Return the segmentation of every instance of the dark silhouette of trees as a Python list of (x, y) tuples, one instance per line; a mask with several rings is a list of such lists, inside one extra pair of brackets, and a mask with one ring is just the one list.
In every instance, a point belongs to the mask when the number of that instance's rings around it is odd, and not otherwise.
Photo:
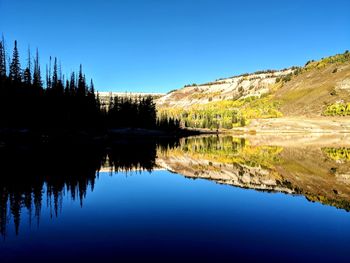
[[(78, 198), (81, 203), (90, 185), (93, 189), (96, 173), (108, 157), (109, 163), (116, 170), (121, 169), (125, 170), (138, 169), (152, 170), (155, 164), (157, 142), (152, 138), (145, 142), (137, 138), (128, 139), (127, 143), (116, 143), (113, 137), (113, 143), (104, 141), (90, 144), (91, 140), (90, 134), (105, 133), (107, 129), (128, 127), (129, 128), (158, 129), (168, 131), (176, 131), (179, 127), (179, 122), (174, 119), (165, 117), (157, 120), (156, 105), (151, 97), (116, 97), (111, 99), (108, 109), (104, 108), (95, 92), (94, 84), (92, 78), (88, 86), (82, 65), (80, 65), (78, 74), (73, 72), (65, 79), (62, 73), (61, 66), (55, 56), (53, 63), (53, 71), (51, 57), (46, 67), (46, 78), (43, 82), (38, 49), (32, 62), (30, 49), (25, 70), (21, 69), (19, 52), (15, 40), (11, 64), (7, 67), (7, 58), (4, 38), (0, 42), (0, 134), (1, 138), (0, 161), (0, 235), (5, 235), (8, 217), (11, 213), (17, 234), (19, 230), (21, 209), (26, 208), (31, 216), (33, 206), (35, 217), (39, 220), (44, 187), (45, 183), (48, 198), (52, 201), (53, 215), (57, 215), (59, 204), (59, 199), (66, 188), (71, 194), (73, 199)], [(18, 148), (22, 149), (29, 140), (30, 151), (18, 151)], [(76, 148), (69, 145), (72, 141), (83, 141)], [(166, 141), (164, 148), (169, 147), (173, 142)], [(51, 144), (52, 138), (59, 138), (57, 143)], [(15, 149), (7, 146), (15, 144)], [(46, 140), (50, 141), (50, 145), (46, 145)], [(98, 136), (102, 138), (108, 137), (111, 141), (109, 136)], [(17, 171), (12, 172), (15, 166)], [(90, 139), (85, 141), (86, 137)]]
[(79, 74), (78, 78), (78, 82), (77, 95), (83, 97), (81, 96), (85, 96), (86, 91), (86, 87), (85, 78), (83, 75), (82, 69), (82, 65), (80, 64)]
[(6, 76), (6, 57), (5, 52), (4, 41), (2, 41), (4, 40), (0, 41), (0, 79), (3, 81)]
[(32, 84), (32, 75), (31, 70), (32, 66), (31, 61), (31, 54), (30, 49), (28, 46), (28, 51), (27, 66), (24, 71), (23, 74), (23, 78), (24, 84), (28, 86)]
[(157, 120), (157, 124), (156, 124), (158, 128), (159, 129), (167, 131), (172, 131), (181, 129), (180, 128), (180, 121), (177, 119), (170, 117), (169, 118), (166, 114), (162, 114)]
[(11, 64), (10, 65), (10, 71), (9, 76), (11, 81), (18, 83), (22, 82), (21, 81), (21, 70), (19, 57), (19, 53), (17, 47), (17, 41), (14, 42), (14, 47)]
[(73, 96), (75, 95), (76, 88), (75, 79), (75, 73), (73, 72), (72, 71), (69, 85), (69, 94)]
[[(157, 148), (168, 149), (179, 144), (179, 139), (163, 140), (152, 139), (148, 140), (122, 140), (111, 143), (105, 142), (97, 145), (89, 142), (80, 142), (75, 138), (53, 138), (46, 143), (32, 137), (29, 141), (20, 141), (16, 138), (10, 138), (6, 143), (6, 147), (0, 147), (0, 167), (1, 171), (0, 182), (0, 236), (6, 237), (10, 216), (15, 226), (15, 234), (19, 233), (23, 208), (29, 212), (30, 219), (35, 219), (39, 224), (42, 204), (46, 195), (46, 202), (51, 209), (50, 213), (52, 217), (57, 217), (61, 207), (60, 198), (63, 193), (68, 194), (82, 205), (89, 189), (93, 191), (96, 179), (102, 167), (110, 171), (152, 171), (155, 166)], [(34, 214), (31, 212), (34, 207)]]
[(51, 88), (54, 90), (56, 90), (58, 85), (58, 79), (57, 64), (57, 59), (55, 56), (54, 61), (54, 65), (52, 79), (52, 84)]
[(88, 86), (83, 69), (80, 64), (78, 74), (72, 72), (66, 81), (62, 75), (61, 65), (57, 58), (49, 58), (49, 62), (46, 66), (45, 86), (42, 80), (38, 49), (32, 64), (31, 52), (28, 47), (28, 55), (27, 64), (24, 70), (21, 69), (19, 54), (16, 40), (15, 42), (8, 77), (6, 67), (6, 52), (3, 38), (0, 44), (0, 128), (24, 128), (44, 132), (56, 132), (82, 130), (96, 132), (101, 132), (110, 128), (125, 128), (160, 129), (166, 131), (176, 131), (179, 127), (179, 121), (169, 118), (165, 120), (157, 121), (156, 105), (151, 97), (140, 97), (136, 98), (126, 97), (111, 97), (108, 109), (102, 108), (98, 97), (95, 93), (95, 88), (92, 78)]
[(136, 128), (155, 129), (156, 127), (156, 107), (151, 96), (144, 98), (141, 97), (137, 98), (118, 97), (118, 96), (113, 99), (111, 98), (107, 115), (108, 122), (108, 126), (113, 128), (128, 127)]
[(39, 53), (37, 48), (36, 52), (36, 56), (34, 60), (34, 64), (33, 81), (33, 88), (37, 90), (41, 90), (42, 88), (42, 83), (41, 72), (39, 58)]

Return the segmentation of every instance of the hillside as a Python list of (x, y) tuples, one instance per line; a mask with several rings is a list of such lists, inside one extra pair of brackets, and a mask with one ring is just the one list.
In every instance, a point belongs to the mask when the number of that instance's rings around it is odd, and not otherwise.
[(326, 106), (341, 101), (350, 102), (350, 58), (349, 53), (346, 54), (332, 57), (316, 62), (311, 62), (302, 69), (301, 73), (293, 77), (290, 81), (286, 83), (279, 89), (275, 92), (275, 99), (282, 101), (280, 111), (286, 116), (320, 116), (324, 111)]
[(209, 83), (188, 85), (178, 90), (173, 91), (155, 101), (160, 114), (181, 119), (183, 125), (188, 127), (213, 129), (222, 128), (230, 129), (234, 127), (251, 125), (253, 119), (288, 118), (316, 118), (329, 119), (334, 116), (342, 116), (340, 122), (347, 120), (350, 115), (350, 54), (347, 50), (345, 53), (325, 58), (318, 61), (308, 61), (304, 67), (293, 67), (281, 70), (268, 70), (217, 80)]
[(275, 84), (277, 78), (282, 78), (293, 72), (293, 68), (289, 69), (285, 69), (280, 71), (270, 70), (249, 74), (245, 74), (223, 79), (219, 79), (213, 82), (202, 84), (196, 84), (188, 85), (178, 90), (173, 91), (162, 97), (157, 102), (160, 107), (183, 107), (188, 108), (193, 105), (200, 104), (206, 104), (210, 102), (216, 102), (226, 100), (234, 101), (243, 98), (254, 96), (261, 96), (270, 92), (270, 87)]

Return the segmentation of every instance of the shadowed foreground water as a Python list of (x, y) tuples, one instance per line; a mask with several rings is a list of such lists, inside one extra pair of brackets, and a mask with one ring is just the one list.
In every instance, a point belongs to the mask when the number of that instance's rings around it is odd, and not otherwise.
[(291, 147), (272, 145), (254, 145), (251, 140), (229, 137), (185, 138), (178, 143), (140, 142), (123, 142), (107, 147), (62, 145), (15, 147), (5, 147), (1, 148), (0, 212), (2, 240), (0, 244), (1, 262), (30, 262), (121, 261), (197, 262), (272, 261), (297, 262), (348, 262), (350, 246), (349, 182), (347, 176), (350, 172), (347, 146), (330, 147), (326, 145)]

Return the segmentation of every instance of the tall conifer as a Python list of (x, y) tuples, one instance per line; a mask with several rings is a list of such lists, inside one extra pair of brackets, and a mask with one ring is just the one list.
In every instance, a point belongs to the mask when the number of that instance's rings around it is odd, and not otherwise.
[(36, 55), (34, 60), (34, 64), (33, 81), (33, 86), (36, 88), (42, 88), (41, 70), (40, 69), (39, 57), (38, 48), (36, 51)]
[(25, 84), (30, 85), (32, 82), (32, 74), (31, 70), (32, 66), (31, 59), (31, 54), (30, 49), (28, 46), (28, 51), (27, 66), (24, 71), (23, 77), (24, 81)]
[(4, 42), (2, 39), (0, 42), (0, 78), (5, 78), (6, 76), (6, 60), (5, 49)]
[(17, 41), (14, 42), (14, 47), (12, 59), (10, 67), (10, 73), (9, 75), (11, 80), (15, 82), (21, 82), (21, 70), (20, 66), (19, 53), (17, 47)]

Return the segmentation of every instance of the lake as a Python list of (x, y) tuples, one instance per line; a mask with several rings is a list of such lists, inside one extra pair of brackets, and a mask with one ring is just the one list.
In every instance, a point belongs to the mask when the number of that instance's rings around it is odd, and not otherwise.
[(55, 143), (0, 145), (0, 250), (1, 262), (94, 262), (98, 261), (203, 262), (349, 262), (350, 237), (350, 138), (345, 135), (287, 135), (205, 136), (168, 140), (121, 140), (103, 148), (95, 144), (79, 145)]

